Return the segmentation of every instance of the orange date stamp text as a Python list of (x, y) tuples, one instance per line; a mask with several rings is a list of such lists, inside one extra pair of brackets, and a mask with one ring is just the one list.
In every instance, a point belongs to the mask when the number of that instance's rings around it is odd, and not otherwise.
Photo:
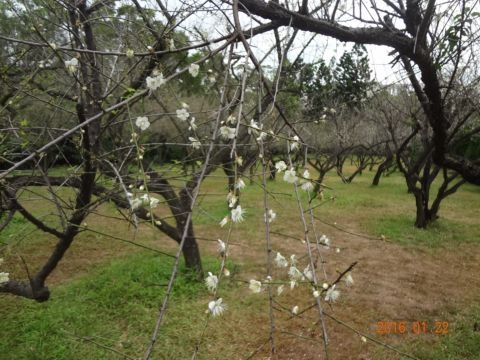
[(377, 321), (376, 328), (376, 334), (381, 335), (391, 335), (389, 334), (400, 335), (412, 334), (416, 335), (427, 334), (444, 335), (448, 334), (449, 326), (448, 321), (431, 321), (431, 322), (420, 320), (412, 321), (408, 321), (396, 320), (394, 321), (387, 320), (383, 321)]

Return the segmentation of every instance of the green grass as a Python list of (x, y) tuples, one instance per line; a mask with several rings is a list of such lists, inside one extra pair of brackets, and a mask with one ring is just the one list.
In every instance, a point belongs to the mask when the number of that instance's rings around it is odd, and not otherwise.
[[(101, 359), (122, 358), (99, 344), (134, 357), (142, 355), (153, 327), (171, 269), (171, 259), (142, 252), (110, 260), (117, 255), (112, 239), (86, 232), (79, 235), (68, 255), (95, 256), (94, 252), (108, 246), (113, 254), (92, 266), (87, 263), (78, 274), (70, 269), (62, 284), (52, 287), (52, 297), (47, 303), (39, 304), (24, 299), (1, 295), (0, 359)], [(366, 171), (351, 184), (344, 184), (332, 173), (326, 177), (325, 201), (314, 200), (315, 214), (323, 220), (354, 232), (378, 237), (383, 234), (391, 241), (406, 247), (434, 248), (440, 251), (454, 251), (459, 244), (478, 244), (480, 240), (478, 217), (480, 187), (466, 185), (442, 203), (439, 219), (426, 230), (414, 229), (415, 208), (413, 196), (407, 193), (404, 179), (398, 172), (382, 179), (378, 187), (370, 186), (373, 173)], [(260, 297), (245, 296), (245, 288), (230, 280), (221, 283), (221, 296), (228, 300), (229, 312), (208, 327), (200, 359), (218, 359), (216, 351), (221, 348), (222, 358), (240, 358), (239, 349), (248, 353), (249, 347), (257, 348), (259, 336), (264, 337), (266, 333), (261, 327), (267, 310)], [(182, 267), (173, 294), (154, 358), (163, 359), (190, 358), (192, 350), (203, 329), (206, 305), (210, 298), (202, 283), (192, 282)], [(263, 270), (264, 258), (263, 189), (257, 183), (253, 185), (245, 178), (247, 186), (242, 193), (241, 204), (247, 210), (245, 223), (233, 225), (232, 241), (242, 245), (232, 248), (232, 258), (242, 263), (241, 279)], [(451, 321), (451, 334), (435, 342), (421, 337), (404, 345), (404, 350), (423, 359), (480, 359), (478, 333), (472, 331), (474, 321), (480, 322), (480, 307), (473, 306)], [(228, 229), (219, 227), (218, 223), (228, 212), (226, 201), (226, 180), (221, 171), (216, 171), (202, 185), (200, 201), (194, 212), (194, 225), (197, 236), (214, 240), (226, 236)], [(268, 183), (269, 203), (279, 216), (271, 227), (275, 231), (302, 237), (302, 229), (292, 185), (284, 183), (281, 175)], [(11, 258), (7, 252), (2, 254), (7, 260), (5, 266), (15, 263), (14, 256), (36, 254), (39, 248), (46, 255), (54, 243), (51, 236), (38, 232), (17, 213), (12, 224), (0, 236), (13, 250)], [(129, 238), (133, 229), (116, 225), (106, 231), (109, 219), (92, 215), (86, 220), (93, 229)], [(37, 217), (55, 212), (53, 205), (46, 206), (39, 195), (46, 195), (46, 190), (35, 188), (35, 194), (26, 192), (22, 196), (36, 198), (25, 204)], [(137, 238), (150, 246), (172, 241), (143, 225)], [(200, 242), (206, 272), (218, 269), (218, 262), (207, 257), (212, 247), (203, 248), (208, 243)], [(103, 204), (98, 212), (112, 216), (117, 214), (112, 204)], [(292, 239), (274, 238), (274, 246), (282, 249)], [(12, 272), (22, 278), (25, 271), (19, 261), (19, 268)], [(319, 224), (319, 231), (327, 233), (332, 229)], [(300, 191), (302, 203), (307, 204), (307, 195)], [(56, 271), (60, 272), (68, 267), (63, 261)], [(65, 196), (71, 196), (68, 190), (63, 189)], [(168, 210), (161, 210), (163, 215), (168, 216)], [(180, 178), (173, 183), (183, 185)], [(58, 169), (59, 176), (66, 170)], [(234, 273), (233, 264), (228, 268)]]
[[(476, 304), (471, 307), (464, 310), (459, 314), (451, 314), (447, 317), (452, 319), (448, 324), (448, 334), (436, 335), (429, 335), (421, 334), (415, 335), (415, 338), (401, 345), (401, 349), (419, 359), (426, 360), (480, 360), (480, 305)], [(390, 354), (392, 356), (387, 359), (403, 359), (403, 357)], [(378, 359), (386, 359), (384, 352), (379, 354)], [(429, 322), (433, 329), (435, 326), (433, 321)]]
[[(0, 313), (2, 324), (0, 328), (0, 354), (2, 359), (96, 359), (113, 358), (114, 353), (84, 339), (91, 340), (132, 356), (141, 354), (147, 343), (171, 272), (172, 261), (168, 258), (155, 256), (149, 253), (143, 253), (112, 261), (110, 264), (100, 267), (84, 278), (54, 288), (51, 299), (47, 302), (39, 304), (25, 299), (15, 298), (2, 302)], [(174, 288), (169, 307), (169, 315), (174, 321), (167, 321), (161, 336), (168, 339), (170, 350), (182, 348), (181, 331), (201, 322), (207, 297), (204, 284), (190, 280), (188, 272), (182, 267)], [(218, 269), (218, 262), (206, 259), (205, 266), (207, 270)], [(228, 281), (223, 284), (228, 287)]]

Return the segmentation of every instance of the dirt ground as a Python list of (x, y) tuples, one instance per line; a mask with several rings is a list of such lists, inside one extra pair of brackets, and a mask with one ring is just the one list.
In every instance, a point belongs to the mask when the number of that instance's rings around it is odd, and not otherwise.
[[(410, 248), (406, 249), (387, 241), (366, 239), (335, 230), (330, 233), (336, 245), (342, 249), (339, 254), (330, 249), (325, 255), (327, 274), (332, 278), (336, 277), (335, 271), (343, 271), (350, 263), (358, 262), (353, 271), (354, 285), (346, 290), (344, 286), (338, 303), (327, 307), (325, 311), (363, 334), (395, 347), (415, 337), (426, 337), (433, 342), (439, 335), (432, 334), (437, 327), (439, 332), (443, 326), (435, 321), (451, 322), (453, 316), (462, 306), (470, 303), (480, 295), (480, 248), (470, 245), (461, 245), (455, 252), (437, 251), (424, 251)], [(299, 341), (299, 338), (285, 337), (279, 342), (278, 351), (280, 359), (325, 359), (320, 326), (313, 324), (318, 317), (317, 308), (311, 310), (300, 320), (289, 326), (291, 332), (308, 338), (312, 341)], [(385, 359), (397, 353), (387, 350), (379, 355), (378, 346), (370, 340), (363, 342), (360, 335), (327, 317), (326, 321), (329, 340), (329, 359)], [(404, 334), (377, 334), (378, 321), (405, 322), (407, 327)], [(425, 321), (428, 333), (413, 334), (413, 323)], [(267, 358), (267, 353), (263, 352), (263, 357)]]

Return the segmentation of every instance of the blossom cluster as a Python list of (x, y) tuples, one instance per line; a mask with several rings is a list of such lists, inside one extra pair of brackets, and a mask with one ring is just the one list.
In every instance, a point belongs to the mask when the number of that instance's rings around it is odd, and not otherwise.
[[(218, 291), (218, 287), (220, 279), (220, 273), (218, 276), (212, 273), (213, 272), (208, 272), (208, 276), (204, 279), (207, 289), (214, 295), (214, 299), (209, 302), (208, 305), (207, 313), (209, 313), (214, 317), (222, 315), (227, 308), (227, 305), (223, 302), (223, 298), (219, 298), (216, 296)], [(217, 240), (218, 246), (218, 251), (223, 260), (222, 264), (223, 264), (227, 257), (228, 256), (227, 245), (223, 240), (219, 239)], [(230, 276), (230, 272), (227, 268), (222, 265), (223, 273), (223, 275), (227, 277)]]
[[(296, 255), (292, 254), (288, 260), (284, 255), (277, 251), (272, 263), (278, 268), (286, 270), (286, 274), (288, 281), (282, 279), (281, 284), (277, 286), (276, 293), (278, 297), (285, 291), (285, 284), (288, 284), (291, 290), (302, 284), (306, 284), (312, 286), (312, 294), (313, 298), (318, 298), (323, 295), (324, 301), (332, 303), (337, 301), (341, 294), (337, 287), (340, 283), (337, 281), (331, 284), (325, 283), (318, 285), (315, 270), (309, 262), (303, 269), (299, 265)], [(252, 293), (257, 294), (267, 287), (272, 285), (272, 277), (268, 276), (263, 282), (255, 279), (251, 279), (248, 286)], [(343, 277), (344, 284), (348, 287), (353, 285), (354, 281), (350, 272)], [(322, 235), (320, 241), (327, 246), (331, 242), (326, 235)], [(291, 310), (292, 314), (297, 315), (300, 310), (297, 304)]]

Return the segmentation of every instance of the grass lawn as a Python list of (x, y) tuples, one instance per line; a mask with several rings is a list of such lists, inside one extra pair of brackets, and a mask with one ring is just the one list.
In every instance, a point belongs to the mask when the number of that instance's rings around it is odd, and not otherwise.
[[(339, 283), (340, 299), (332, 306), (324, 304), (329, 317), (325, 320), (330, 341), (330, 359), (401, 359), (401, 355), (374, 342), (385, 343), (420, 359), (480, 359), (480, 280), (478, 276), (480, 269), (480, 188), (466, 185), (442, 203), (439, 220), (425, 231), (413, 227), (415, 211), (413, 195), (407, 193), (403, 178), (397, 172), (383, 179), (378, 187), (371, 187), (373, 172), (366, 171), (351, 184), (343, 184), (333, 172), (327, 176), (324, 200), (314, 200), (315, 226), (309, 225), (309, 235), (326, 234), (331, 240), (331, 248), (320, 250), (326, 270), (316, 269), (321, 282), (331, 282), (354, 261), (358, 262), (352, 273), (355, 283), (349, 287)], [(0, 359), (94, 359), (141, 358), (148, 344), (171, 271), (172, 259), (124, 241), (128, 240), (149, 248), (174, 253), (176, 243), (144, 223), (136, 229), (123, 222), (113, 204), (104, 204), (86, 220), (87, 231), (81, 233), (50, 279), (51, 300), (41, 304), (7, 295), (0, 295)], [(228, 212), (225, 204), (226, 180), (221, 172), (216, 172), (204, 182), (194, 216), (194, 224), (202, 252), (205, 272), (218, 273), (220, 264), (216, 239), (229, 239), (230, 248), (227, 266), (231, 273), (220, 282), (218, 294), (228, 306), (222, 317), (212, 318), (205, 313), (211, 297), (204, 284), (193, 281), (182, 266), (154, 352), (154, 359), (189, 359), (198, 344), (198, 359), (250, 358), (263, 359), (269, 357), (269, 312), (268, 291), (253, 295), (248, 289), (249, 279), (265, 280), (267, 257), (263, 216), (263, 191), (256, 178), (242, 192), (241, 203), (247, 212), (245, 222), (228, 227), (221, 228), (218, 223)], [(275, 344), (280, 359), (324, 359), (322, 333), (316, 308), (302, 312), (313, 304), (312, 290), (308, 285), (289, 290), (287, 284), (284, 294), (275, 297)], [(297, 255), (302, 270), (306, 264), (306, 247), (302, 242), (303, 230), (292, 186), (278, 179), (268, 183), (269, 205), (278, 214), (271, 226), (272, 247), (286, 256)], [(56, 242), (49, 236), (37, 231), (20, 216), (16, 216), (10, 227), (0, 235), (3, 245), (0, 255), (6, 259), (0, 271), (9, 271), (13, 278), (26, 278), (20, 255), (33, 272), (45, 259)], [(38, 189), (26, 189), (21, 198), (33, 213), (55, 224), (54, 208), (45, 201), (46, 191)], [(424, 320), (430, 330), (440, 320), (448, 323), (448, 334), (413, 334), (411, 324)], [(377, 334), (378, 321), (405, 322), (410, 326), (405, 334)], [(274, 269), (273, 281), (287, 282), (286, 269)], [(292, 317), (290, 310), (297, 305), (301, 315)], [(157, 214), (168, 217), (168, 210), (159, 208)], [(307, 195), (301, 193), (302, 204), (307, 205)]]

